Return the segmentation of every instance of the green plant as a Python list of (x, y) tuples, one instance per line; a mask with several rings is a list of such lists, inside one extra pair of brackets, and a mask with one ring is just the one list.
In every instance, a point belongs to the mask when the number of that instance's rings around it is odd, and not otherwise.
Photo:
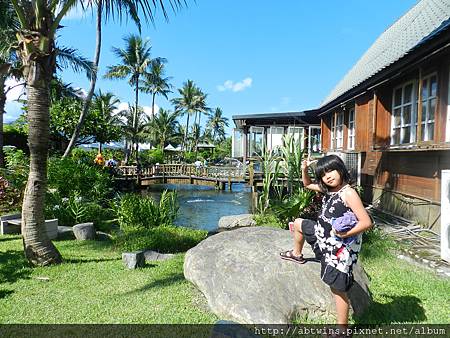
[(145, 150), (140, 153), (140, 158), (143, 165), (146, 166), (155, 165), (153, 164), (159, 163), (161, 164), (165, 162), (164, 159), (164, 152), (160, 149), (153, 149), (149, 150)]
[(62, 197), (68, 198), (72, 195), (73, 191), (77, 191), (82, 199), (86, 201), (90, 201), (100, 203), (107, 200), (113, 193), (113, 182), (111, 177), (106, 170), (93, 164), (88, 164), (83, 161), (79, 162), (71, 158), (53, 158), (49, 160), (48, 183), (49, 188), (57, 190)]
[(298, 217), (300, 217), (307, 207), (311, 205), (315, 196), (315, 192), (304, 188), (297, 188), (293, 194), (286, 197), (280, 202), (274, 203), (272, 209), (277, 216), (282, 222), (286, 223), (293, 220)]
[(301, 182), (302, 174), (301, 165), (303, 158), (305, 154), (305, 150), (301, 148), (301, 143), (305, 140), (295, 140), (293, 135), (284, 135), (283, 138), (283, 146), (281, 147), (281, 151), (283, 160), (282, 162), (281, 169), (285, 176), (288, 180), (288, 193), (291, 193), (301, 186)]
[(159, 203), (149, 196), (140, 196), (133, 194), (127, 194), (121, 197), (114, 206), (114, 210), (116, 214), (121, 229), (125, 231), (130, 231), (142, 228), (151, 228), (163, 225), (171, 225), (176, 217), (179, 209), (176, 192), (172, 192), (164, 191), (161, 195)]
[(277, 199), (281, 201), (282, 195), (282, 188), (277, 183), (277, 179), (280, 173), (280, 161), (276, 157), (274, 152), (270, 151), (266, 151), (261, 159), (263, 175), (263, 189), (262, 193), (259, 198), (258, 209), (259, 213), (263, 214), (267, 212), (270, 206), (271, 202), (271, 191), (274, 190), (276, 194)]

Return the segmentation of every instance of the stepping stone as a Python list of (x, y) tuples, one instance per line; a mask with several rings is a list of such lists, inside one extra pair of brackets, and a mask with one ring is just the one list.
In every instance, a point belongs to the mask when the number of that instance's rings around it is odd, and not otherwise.
[(96, 234), (94, 226), (92, 222), (88, 222), (90, 223), (84, 223), (78, 224), (73, 226), (73, 231), (76, 239), (79, 240), (95, 240), (95, 236)]
[(145, 260), (144, 251), (138, 251), (136, 252), (122, 253), (122, 260), (125, 265), (128, 269), (134, 269), (142, 267), (145, 265)]
[(148, 261), (163, 261), (171, 258), (175, 255), (173, 254), (165, 254), (150, 250), (146, 250), (144, 253), (146, 263)]

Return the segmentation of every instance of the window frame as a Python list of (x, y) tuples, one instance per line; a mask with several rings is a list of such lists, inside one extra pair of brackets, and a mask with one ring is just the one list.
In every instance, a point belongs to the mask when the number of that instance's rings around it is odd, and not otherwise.
[[(410, 80), (393, 88), (392, 97), (391, 113), (390, 144), (392, 146), (400, 146), (410, 144), (417, 142), (417, 134), (418, 122), (417, 118), (418, 102), (418, 97), (417, 88), (418, 84), (417, 80)], [(404, 108), (411, 105), (410, 118), (409, 123), (404, 123)], [(411, 96), (411, 100), (405, 104), (405, 88), (410, 85), (412, 85)], [(395, 126), (395, 110), (400, 108), (400, 124), (397, 126)], [(400, 105), (396, 105), (395, 98), (396, 93), (398, 89), (401, 89), (401, 101)], [(408, 126), (410, 130), (410, 134), (409, 141), (403, 142), (405, 130)], [(397, 143), (394, 142), (394, 132), (396, 129), (400, 129), (399, 136), (399, 142)]]
[[(337, 111), (339, 112), (335, 112), (332, 114), (331, 135), (331, 143), (332, 149), (343, 149), (344, 133), (344, 111)], [(340, 118), (340, 124), (338, 124), (339, 120)]]
[[(303, 150), (305, 146), (304, 143), (305, 132), (305, 128), (300, 126), (288, 126), (288, 130), (287, 131), (288, 135), (292, 135), (294, 142), (299, 142), (300, 144), (300, 148)], [(298, 135), (298, 139), (295, 138), (295, 135)], [(295, 131), (297, 130), (301, 131), (298, 133)], [(291, 131), (295, 130), (294, 131), (294, 132)]]
[[(356, 112), (355, 108), (350, 108), (352, 109), (349, 109), (348, 117), (347, 136), (347, 149), (350, 150), (354, 150), (355, 148), (356, 134), (355, 129), (356, 131)], [(354, 117), (351, 121), (350, 117), (352, 116)]]
[[(424, 143), (429, 142), (433, 142), (436, 135), (435, 131), (436, 127), (436, 118), (438, 99), (438, 88), (439, 80), (437, 72), (433, 72), (421, 78), (420, 97), (421, 110), (420, 114), (421, 120), (417, 119), (417, 128), (422, 128), (422, 125), (424, 125), (424, 131), (420, 130), (420, 141), (418, 138), (418, 142)], [(430, 96), (426, 97), (426, 117), (429, 117), (431, 109), (431, 100), (435, 100), (434, 112), (433, 116), (433, 120), (427, 119), (422, 121), (424, 114), (423, 106), (424, 102), (423, 97), (424, 91), (424, 87), (423, 85), (424, 81), (427, 81), (427, 90), (431, 95), (431, 91), (430, 80), (435, 76), (436, 84), (436, 92), (434, 96)], [(429, 130), (426, 126), (432, 123), (433, 125), (433, 129), (432, 131), (433, 137), (429, 139)]]

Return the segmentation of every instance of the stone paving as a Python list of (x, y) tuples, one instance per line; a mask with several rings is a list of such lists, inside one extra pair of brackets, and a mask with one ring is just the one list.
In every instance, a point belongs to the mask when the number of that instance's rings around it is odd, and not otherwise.
[(373, 218), (376, 226), (384, 232), (392, 236), (394, 240), (407, 244), (405, 249), (398, 253), (397, 257), (418, 266), (434, 271), (437, 275), (450, 278), (450, 264), (440, 258), (440, 235), (433, 230), (424, 228), (409, 221), (403, 218), (377, 210), (370, 207), (368, 210)]

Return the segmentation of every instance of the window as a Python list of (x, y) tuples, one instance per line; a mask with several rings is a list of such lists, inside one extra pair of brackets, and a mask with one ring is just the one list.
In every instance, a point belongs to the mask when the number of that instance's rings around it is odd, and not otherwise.
[(450, 142), (450, 70), (449, 73), (449, 79), (448, 92), (447, 109), (447, 113), (446, 130), (446, 139), (445, 137), (446, 142)]
[(264, 144), (264, 138), (263, 140), (264, 132), (264, 128), (262, 127), (250, 127), (249, 140), (249, 155), (252, 156), (262, 156), (263, 152)]
[(355, 109), (351, 108), (349, 112), (348, 127), (348, 141), (347, 148), (351, 150), (355, 149)]
[(437, 76), (434, 74), (423, 78), (422, 83), (422, 90), (421, 101), (422, 107), (420, 127), (421, 129), (421, 141), (429, 141), (434, 139), (435, 112), (436, 108), (437, 96)]
[(304, 128), (302, 127), (295, 127), (292, 126), (288, 127), (288, 134), (293, 136), (294, 141), (297, 145), (298, 142), (300, 144), (300, 148), (303, 149), (304, 147)]
[(343, 147), (343, 132), (344, 118), (344, 114), (343, 112), (339, 112), (332, 115), (331, 145), (333, 149), (338, 149)]
[(391, 124), (391, 144), (394, 145), (415, 142), (416, 138), (417, 122), (416, 108), (417, 106), (417, 99), (415, 93), (415, 87), (414, 82), (410, 82), (394, 88), (393, 99), (392, 117)]
[(243, 133), (241, 129), (234, 128), (233, 130), (232, 139), (232, 157), (235, 158), (239, 157), (243, 157)]
[(269, 129), (269, 133), (267, 136), (267, 140), (268, 150), (274, 150), (283, 146), (283, 140), (282, 138), (284, 133), (284, 127), (270, 127)]
[(321, 150), (321, 131), (320, 127), (309, 126), (309, 130), (308, 147), (310, 153), (319, 153)]

